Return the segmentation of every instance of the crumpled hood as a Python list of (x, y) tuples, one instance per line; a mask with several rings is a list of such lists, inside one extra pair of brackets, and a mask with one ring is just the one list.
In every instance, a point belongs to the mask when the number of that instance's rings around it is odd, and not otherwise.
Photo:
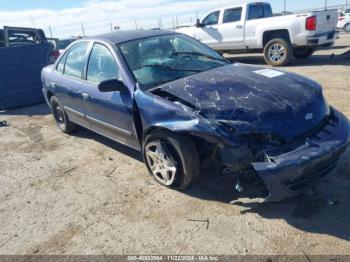
[(193, 106), (204, 117), (208, 119), (225, 120), (230, 123), (241, 122), (247, 122), (259, 133), (270, 133), (289, 140), (311, 129), (320, 122), (329, 112), (329, 108), (323, 97), (320, 85), (313, 81), (295, 74), (281, 72), (281, 71), (236, 63), (193, 75), (163, 85), (156, 88), (170, 94)]

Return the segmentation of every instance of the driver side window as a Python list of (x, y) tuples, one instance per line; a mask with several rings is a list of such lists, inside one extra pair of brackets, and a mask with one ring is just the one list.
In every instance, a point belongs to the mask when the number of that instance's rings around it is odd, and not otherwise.
[(121, 80), (119, 68), (113, 56), (110, 52), (104, 45), (95, 43), (93, 47), (89, 60), (87, 74), (87, 80), (92, 82), (99, 83), (105, 80), (117, 79)]
[(203, 19), (202, 24), (205, 26), (214, 25), (218, 24), (219, 19), (220, 11), (216, 11), (212, 13), (207, 16)]

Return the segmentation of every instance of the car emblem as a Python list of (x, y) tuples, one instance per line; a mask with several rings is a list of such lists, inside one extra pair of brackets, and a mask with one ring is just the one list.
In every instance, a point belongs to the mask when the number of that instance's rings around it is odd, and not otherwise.
[(305, 115), (305, 120), (309, 120), (313, 119), (313, 113), (309, 113)]

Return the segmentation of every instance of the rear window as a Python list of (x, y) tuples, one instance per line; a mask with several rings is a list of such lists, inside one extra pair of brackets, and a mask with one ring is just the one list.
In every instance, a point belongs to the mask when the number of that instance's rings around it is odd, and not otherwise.
[(259, 19), (268, 17), (272, 17), (273, 15), (271, 7), (269, 4), (262, 4), (256, 3), (258, 4), (253, 4), (249, 5), (248, 18), (248, 20)]
[(58, 48), (61, 50), (65, 49), (69, 46), (68, 45), (75, 41), (75, 39), (67, 39), (63, 40), (59, 40), (59, 44)]
[(241, 19), (242, 8), (236, 8), (234, 9), (229, 9), (224, 11), (223, 23), (227, 23), (234, 22), (242, 20)]
[(10, 30), (12, 29), (8, 30), (8, 38), (9, 46), (29, 45), (34, 44), (40, 44), (42, 41), (37, 31), (33, 30)]

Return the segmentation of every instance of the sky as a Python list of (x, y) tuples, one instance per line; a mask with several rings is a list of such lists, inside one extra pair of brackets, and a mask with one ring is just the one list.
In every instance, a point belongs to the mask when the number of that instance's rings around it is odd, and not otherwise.
[[(212, 9), (224, 6), (237, 4), (247, 0), (0, 0), (0, 25), (32, 27), (42, 28), (45, 32), (47, 36), (60, 37), (61, 38), (83, 34), (82, 27), (84, 28), (85, 35), (91, 35), (109, 32), (117, 25), (122, 29), (147, 28), (153, 28), (161, 26), (165, 28), (170, 28), (174, 24), (185, 24), (194, 23), (197, 14), (200, 17)], [(287, 10), (292, 11), (303, 10), (313, 8), (319, 8), (324, 6), (325, 0), (287, 0)], [(283, 10), (283, 4), (284, 0), (264, 0), (271, 3), (274, 12), (279, 12)], [(347, 0), (327, 0), (329, 6), (345, 4)]]

